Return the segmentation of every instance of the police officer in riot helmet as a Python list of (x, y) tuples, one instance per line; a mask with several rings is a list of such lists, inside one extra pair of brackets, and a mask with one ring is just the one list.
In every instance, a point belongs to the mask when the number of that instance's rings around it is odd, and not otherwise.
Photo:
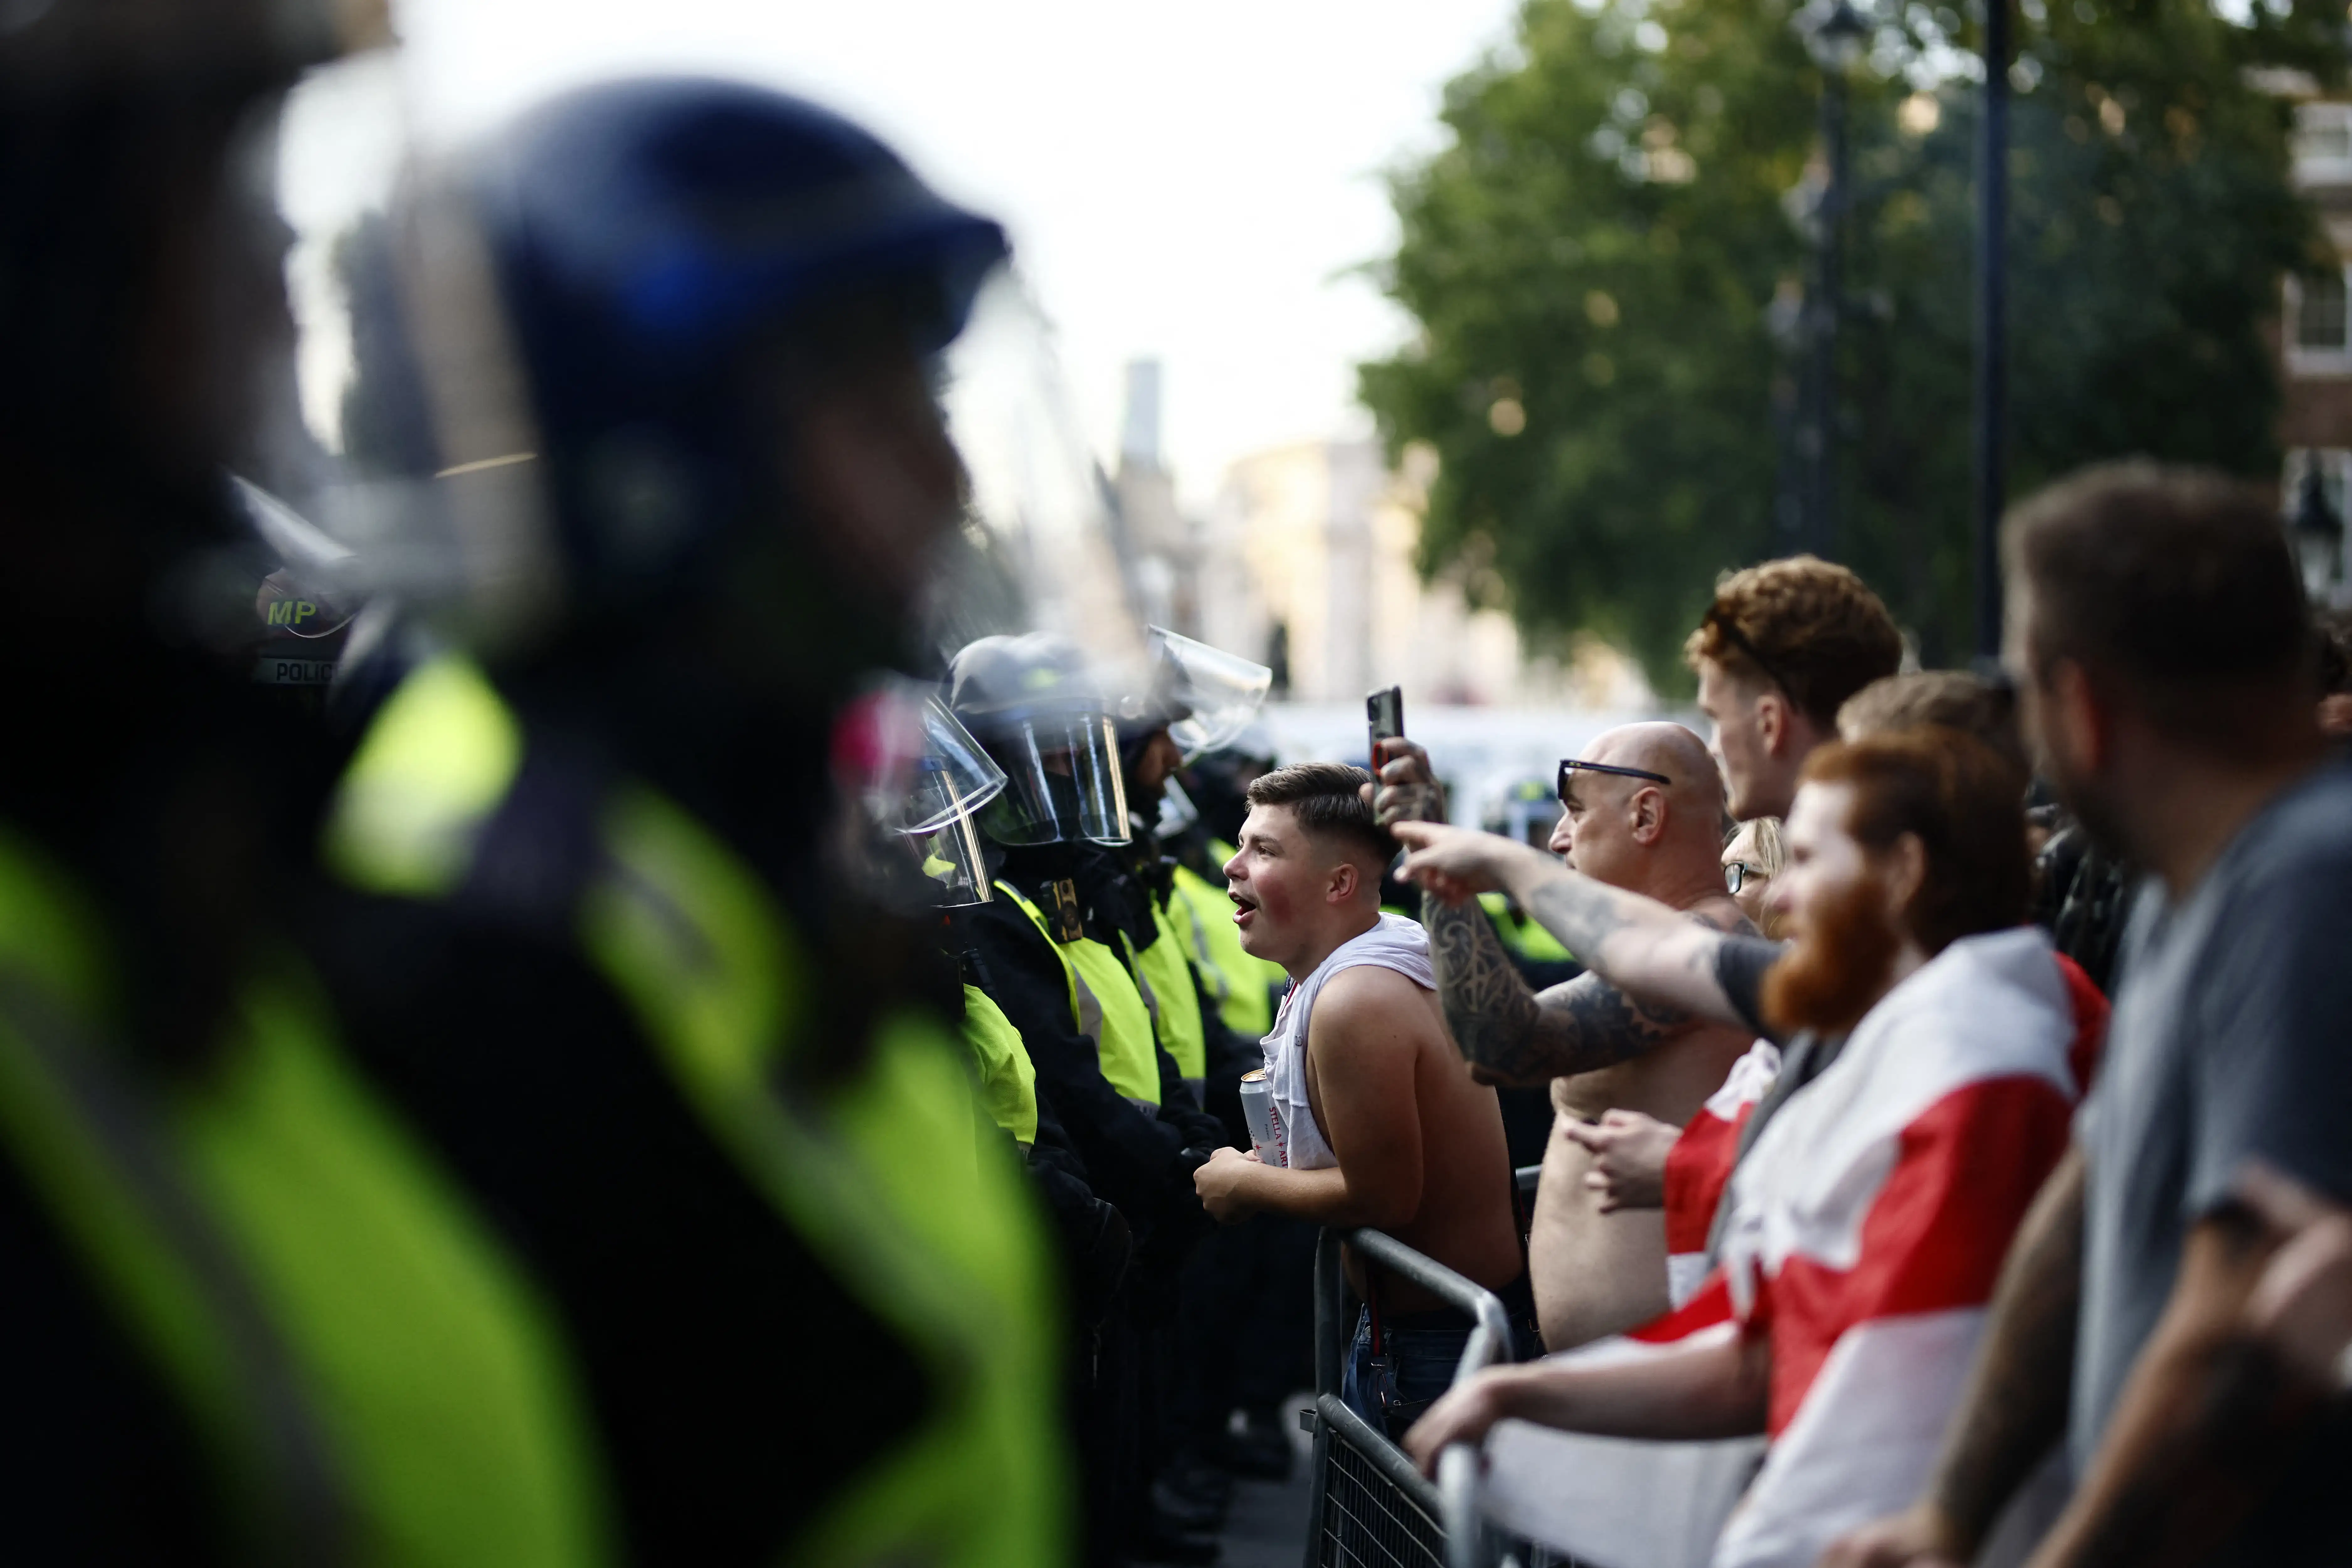
[(923, 701), (924, 748), (904, 797), (868, 813), (878, 831), (879, 875), (935, 914), (940, 952), (955, 966), (964, 1002), (961, 1027), (990, 1118), (1014, 1142), (1058, 1232), (1072, 1315), (1083, 1336), (1097, 1335), (1123, 1280), (1131, 1250), (1131, 1235), (1118, 1210), (1094, 1194), (1086, 1167), (1047, 1093), (1040, 1089), (1021, 1034), (995, 1000), (987, 959), (967, 928), (973, 912), (995, 900), (990, 858), (978, 831), (977, 817), (1004, 787), (1006, 777), (934, 695)]
[(1123, 866), (1110, 851), (1130, 837), (1129, 809), (1113, 701), (1077, 646), (1052, 634), (984, 637), (958, 652), (950, 666), (950, 701), (957, 716), (1007, 772), (1008, 786), (980, 816), (1001, 898), (971, 912), (964, 927), (1003, 1012), (1018, 1027), (1034, 1062), (1042, 1100), (1051, 1100), (1088, 1173), (1093, 1192), (1118, 1207), (1138, 1245), (1121, 1309), (1103, 1326), (1080, 1418), (1080, 1452), (1087, 1472), (1089, 1560), (1106, 1561), (1123, 1550), (1202, 1561), (1214, 1545), (1190, 1535), (1150, 1498), (1160, 1421), (1153, 1407), (1161, 1332), (1182, 1261), (1207, 1226), (1190, 1177), (1225, 1134), (1198, 1106), (1162, 1040), (1132, 955), (1138, 921)]
[(233, 0), (56, 0), (10, 10), (0, 46), (0, 478), (9, 506), (0, 588), (0, 702), (12, 754), (0, 778), (0, 1341), (9, 1439), (0, 1496), (12, 1556), (28, 1561), (325, 1563), (397, 1549), (417, 1561), (578, 1560), (600, 1550), (585, 1454), (521, 1266), (373, 1084), (351, 1068), (296, 957), (310, 828), (326, 772), (298, 725), (250, 681), (257, 572), (224, 473), (247, 458), (261, 362), (286, 339), (278, 236), (247, 180), (272, 100), (303, 70), (382, 34), (365, 6)]
[(889, 712), (870, 676), (908, 658), (910, 611), (961, 506), (961, 468), (933, 399), (929, 369), (1007, 248), (998, 226), (941, 200), (866, 131), (800, 100), (741, 85), (682, 79), (616, 82), (562, 95), (409, 184), (354, 276), (359, 384), (345, 408), (378, 488), (403, 495), (411, 550), (444, 552), (436, 630), (461, 649), (423, 662), (379, 708), (339, 792), (324, 842), (345, 890), (318, 942), (362, 1051), (532, 1254), (581, 1350), (621, 1533), (637, 1556), (678, 1561), (1057, 1562), (1066, 1546), (1055, 1384), (1035, 1224), (1011, 1151), (971, 1150), (977, 1106), (948, 1032), (957, 1004), (932, 921), (881, 908), (845, 869), (845, 784)]

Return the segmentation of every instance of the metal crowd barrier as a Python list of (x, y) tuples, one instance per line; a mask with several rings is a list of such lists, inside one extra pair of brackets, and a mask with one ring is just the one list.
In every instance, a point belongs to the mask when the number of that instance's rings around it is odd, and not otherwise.
[(1381, 1232), (1362, 1228), (1343, 1233), (1325, 1229), (1319, 1238), (1316, 1259), (1315, 1333), (1317, 1390), (1311, 1501), (1306, 1568), (1516, 1568), (1485, 1524), (1478, 1501), (1479, 1456), (1469, 1444), (1454, 1444), (1440, 1455), (1433, 1486), (1395, 1444), (1340, 1401), (1340, 1370), (1356, 1325), (1339, 1258), (1343, 1240), (1367, 1260), (1424, 1289), (1469, 1316), (1475, 1323), (1454, 1378), (1456, 1383), (1514, 1353), (1507, 1313), (1493, 1293)]

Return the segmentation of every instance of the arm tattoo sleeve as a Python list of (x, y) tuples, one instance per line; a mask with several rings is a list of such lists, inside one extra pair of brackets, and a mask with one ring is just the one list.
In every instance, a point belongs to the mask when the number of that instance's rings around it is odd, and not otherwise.
[(1423, 918), (1429, 931), (1444, 1014), (1465, 1058), (1503, 1082), (1528, 1086), (1609, 1067), (1640, 1055), (1687, 1025), (1688, 1016), (1678, 1010), (1641, 1005), (1591, 973), (1537, 995), (1513, 964), (1482, 908), (1473, 901), (1454, 908), (1424, 894)]
[(1580, 877), (1569, 877), (1548, 881), (1533, 892), (1531, 911), (1570, 952), (1589, 960), (1598, 953), (1608, 937), (1630, 924), (1612, 889)]

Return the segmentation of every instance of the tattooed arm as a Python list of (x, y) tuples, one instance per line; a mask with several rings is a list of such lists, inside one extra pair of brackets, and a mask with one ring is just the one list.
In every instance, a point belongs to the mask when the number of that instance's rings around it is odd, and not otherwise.
[(1631, 1010), (1633, 996), (1644, 1006), (1675, 1009), (1683, 1017), (1744, 1026), (1744, 1021), (1716, 977), (1716, 957), (1727, 933), (1649, 898), (1604, 885), (1569, 869), (1550, 856), (1500, 837), (1421, 822), (1395, 822), (1391, 829), (1410, 851), (1403, 873), (1440, 904), (1458, 907), (1478, 891), (1502, 889), (1563, 943), (1588, 968), (1589, 975), (1546, 995), (1570, 989), (1594, 975), (1623, 994), (1617, 1002)]
[(1432, 893), (1423, 893), (1422, 917), (1428, 931), (1444, 1016), (1462, 1053), (1483, 1078), (1508, 1085), (1538, 1086), (1553, 1078), (1594, 1071), (1636, 1057), (1693, 1025), (1691, 1016), (1675, 1007), (1639, 1003), (1592, 973), (1536, 994), (1513, 964), (1483, 909), (1474, 901), (1450, 907)]

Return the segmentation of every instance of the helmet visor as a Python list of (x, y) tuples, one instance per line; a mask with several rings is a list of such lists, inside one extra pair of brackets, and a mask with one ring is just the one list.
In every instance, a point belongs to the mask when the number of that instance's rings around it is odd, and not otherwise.
[(986, 903), (993, 897), (974, 819), (970, 816), (952, 816), (929, 832), (909, 832), (906, 838), (919, 858), (921, 874), (934, 889), (936, 907), (950, 909)]
[(929, 835), (952, 823), (973, 816), (1005, 788), (1007, 775), (970, 734), (935, 694), (923, 699), (920, 713), (924, 749), (914, 765), (912, 783), (900, 809), (901, 831), (917, 836)]
[(1158, 626), (1150, 629), (1153, 658), (1168, 710), (1178, 715), (1169, 728), (1187, 763), (1237, 739), (1256, 716), (1271, 686), (1271, 668)]
[(1177, 779), (1171, 777), (1166, 781), (1154, 829), (1155, 836), (1163, 840), (1173, 838), (1184, 833), (1200, 820), (1199, 810)]
[(1128, 841), (1127, 806), (1112, 720), (1100, 712), (1074, 711), (1064, 713), (1043, 712), (1015, 720), (1007, 725), (996, 753), (1007, 777), (1007, 785), (982, 815), (982, 824), (992, 837), (1011, 847), (1087, 840), (1116, 845)]

